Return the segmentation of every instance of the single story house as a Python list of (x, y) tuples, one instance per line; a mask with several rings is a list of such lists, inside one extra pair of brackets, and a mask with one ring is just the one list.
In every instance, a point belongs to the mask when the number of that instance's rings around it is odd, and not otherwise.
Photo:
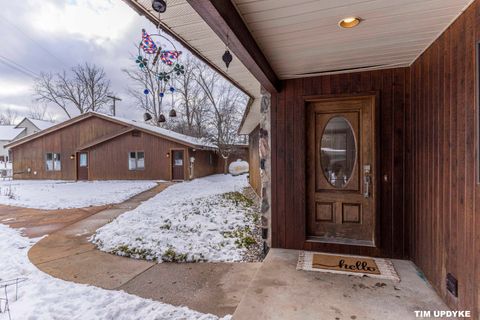
[[(272, 248), (332, 252), (413, 260), (449, 307), (455, 310), (471, 310), (473, 319), (480, 317), (480, 143), (480, 0), (392, 1), (388, 0), (364, 1), (352, 0), (338, 1), (178, 0), (159, 16), (148, 0), (124, 0), (137, 12), (149, 19), (250, 96), (252, 110), (260, 111), (258, 123), (242, 130), (251, 136), (252, 150), (258, 146), (258, 163), (262, 168), (259, 182), (259, 171), (251, 171), (251, 182), (257, 190), (261, 188), (262, 214), (266, 244)], [(259, 294), (265, 309), (256, 308), (256, 313), (267, 312), (273, 318), (271, 305), (278, 297)], [(234, 58), (227, 70), (223, 58), (226, 46)], [(258, 170), (250, 160), (252, 170)]]
[(51, 179), (74, 180), (111, 180), (134, 179), (187, 180), (222, 172), (223, 166), (218, 163), (223, 161), (216, 152), (215, 146), (205, 141), (144, 123), (106, 115), (94, 112), (89, 112), (44, 130), (17, 140), (7, 145), (12, 154), (14, 179)]

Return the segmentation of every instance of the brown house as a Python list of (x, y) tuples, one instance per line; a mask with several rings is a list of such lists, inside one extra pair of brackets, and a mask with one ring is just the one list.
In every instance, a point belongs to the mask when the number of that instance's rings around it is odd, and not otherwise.
[[(396, 1), (342, 1), (341, 6), (334, 1), (180, 0), (175, 2), (175, 9), (162, 13), (161, 21), (152, 13), (151, 2), (125, 0), (136, 10), (166, 30), (250, 96), (257, 123), (243, 129), (243, 134), (251, 134), (252, 150), (264, 150), (258, 162), (263, 167), (261, 176), (251, 160), (251, 184), (262, 193), (267, 242), (271, 248), (306, 250), (388, 257), (412, 260), (423, 272), (449, 307), (458, 310), (471, 310), (473, 319), (480, 317), (480, 137), (480, 79), (480, 0)], [(227, 72), (221, 57), (226, 44), (235, 56)], [(258, 294), (266, 306), (277, 297)], [(257, 124), (263, 131), (262, 136), (258, 135)]]
[(14, 179), (48, 179), (81, 180), (154, 179), (165, 180), (188, 180), (221, 172), (219, 163), (220, 160), (213, 145), (198, 139), (139, 122), (90, 112), (9, 144), (13, 159)]

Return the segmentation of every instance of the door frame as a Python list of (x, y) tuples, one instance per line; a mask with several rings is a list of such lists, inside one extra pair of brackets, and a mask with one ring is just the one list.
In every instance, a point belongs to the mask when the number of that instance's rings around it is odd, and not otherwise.
[[(186, 166), (187, 149), (183, 148), (170, 148), (169, 151), (169, 167), (170, 181), (185, 181), (189, 180), (187, 178), (188, 176), (186, 170), (187, 164)], [(173, 159), (173, 152), (175, 151), (183, 151), (183, 155), (184, 179), (182, 180), (173, 180), (173, 163), (172, 165)]]
[[(75, 156), (75, 165), (76, 177), (76, 181), (89, 181), (90, 177), (90, 152), (88, 151), (76, 151)], [(79, 171), (79, 167), (80, 155), (82, 153), (86, 153), (87, 155), (87, 179), (85, 180), (80, 180), (78, 175)]]
[[(304, 112), (305, 117), (302, 119), (304, 128), (304, 138), (306, 143), (308, 134), (307, 127), (306, 110), (309, 103), (319, 102), (333, 100), (345, 100), (357, 98), (366, 98), (371, 99), (374, 104), (374, 121), (375, 153), (374, 157), (376, 170), (375, 180), (377, 193), (376, 195), (375, 208), (376, 215), (375, 220), (374, 239), (375, 247), (365, 246), (354, 244), (350, 244), (328, 243), (308, 238), (307, 233), (307, 216), (308, 212), (307, 199), (308, 193), (307, 178), (308, 174), (307, 169), (307, 156), (304, 157), (304, 163), (305, 177), (304, 186), (305, 190), (304, 195), (304, 202), (302, 228), (304, 242), (303, 247), (304, 250), (322, 251), (338, 253), (351, 253), (353, 247), (356, 254), (361, 254), (373, 256), (381, 255), (382, 249), (381, 224), (382, 218), (382, 187), (381, 178), (384, 174), (381, 170), (381, 146), (380, 142), (381, 135), (380, 126), (380, 93), (377, 91), (365, 92), (343, 94), (319, 95), (307, 96), (302, 96)], [(303, 152), (306, 154), (308, 145), (305, 143)]]

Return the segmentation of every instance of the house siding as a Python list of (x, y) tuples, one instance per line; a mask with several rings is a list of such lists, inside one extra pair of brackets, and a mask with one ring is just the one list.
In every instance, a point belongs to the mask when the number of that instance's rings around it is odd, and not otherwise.
[(252, 187), (259, 196), (261, 195), (261, 190), (262, 186), (260, 168), (260, 156), (259, 151), (260, 127), (258, 126), (249, 134), (249, 182)]
[[(413, 214), (408, 227), (411, 231), (410, 251), (413, 261), (420, 267), (434, 287), (451, 308), (461, 310), (472, 310), (474, 320), (479, 318), (480, 248), (480, 187), (477, 182), (478, 170), (478, 103), (476, 99), (475, 80), (476, 76), (475, 47), (480, 38), (480, 1), (475, 1), (417, 60), (411, 67), (412, 104), (407, 108), (407, 189), (407, 204), (406, 211)], [(458, 298), (453, 297), (446, 289), (446, 273), (452, 273), (458, 280)]]
[[(24, 143), (16, 147), (11, 148), (14, 160), (13, 165), (14, 179), (51, 179), (72, 180), (76, 180), (76, 159), (70, 159), (70, 155), (75, 155), (77, 148), (103, 136), (110, 134), (125, 127), (121, 125), (95, 117), (89, 117), (66, 127)], [(45, 167), (45, 157), (47, 152), (61, 153), (61, 159), (62, 171), (47, 171)], [(30, 174), (27, 170), (30, 169)]]
[[(171, 150), (184, 150), (184, 174), (185, 180), (217, 173), (218, 155), (213, 151), (199, 150), (193, 151), (191, 147), (168, 139), (144, 132), (135, 131), (135, 135), (131, 130), (120, 135), (86, 148), (88, 144), (117, 133), (128, 127), (96, 116), (91, 116), (52, 132), (21, 144), (12, 148), (13, 156), (14, 179), (44, 179), (77, 180), (77, 159), (70, 159), (71, 154), (75, 156), (80, 151), (89, 153), (88, 180), (171, 180), (172, 158)], [(129, 170), (128, 165), (129, 152), (141, 151), (145, 152), (145, 168), (141, 170)], [(61, 153), (61, 171), (46, 171), (45, 166), (46, 152)], [(194, 173), (191, 178), (190, 174), (189, 157), (193, 155), (196, 159), (194, 165)], [(209, 164), (209, 154), (212, 154), (213, 164)]]

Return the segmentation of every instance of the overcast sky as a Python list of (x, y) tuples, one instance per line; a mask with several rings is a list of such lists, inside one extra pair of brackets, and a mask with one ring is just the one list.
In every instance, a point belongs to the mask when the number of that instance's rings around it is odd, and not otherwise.
[[(117, 103), (117, 114), (131, 118), (140, 118), (141, 113), (131, 102), (125, 92), (129, 79), (122, 73), (121, 68), (136, 67), (135, 63), (131, 58), (131, 54), (135, 53), (134, 43), (138, 43), (141, 36), (141, 29), (145, 28), (151, 32), (155, 30), (155, 26), (142, 17), (120, 0), (0, 0), (1, 8), (0, 19), (0, 110), (10, 108), (18, 111), (20, 115), (26, 115), (30, 106), (37, 103), (33, 97), (33, 75), (42, 72), (57, 72), (85, 62), (94, 63), (104, 68), (111, 82), (112, 90), (124, 100)], [(66, 117), (57, 110), (59, 121)], [(51, 113), (57, 109), (51, 108)]]

